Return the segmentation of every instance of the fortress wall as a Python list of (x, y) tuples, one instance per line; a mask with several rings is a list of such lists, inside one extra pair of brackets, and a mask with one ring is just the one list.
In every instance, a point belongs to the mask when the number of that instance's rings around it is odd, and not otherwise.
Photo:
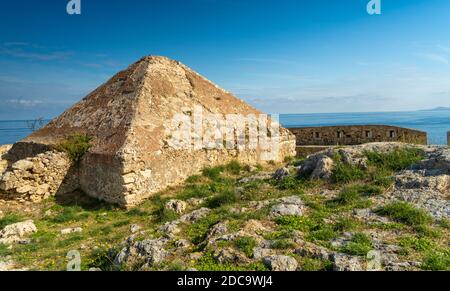
[(321, 146), (344, 145), (355, 145), (374, 142), (403, 142), (427, 145), (427, 133), (421, 131), (393, 126), (379, 125), (356, 125), (352, 126), (332, 126), (316, 127), (288, 128), (296, 137), (297, 146)]

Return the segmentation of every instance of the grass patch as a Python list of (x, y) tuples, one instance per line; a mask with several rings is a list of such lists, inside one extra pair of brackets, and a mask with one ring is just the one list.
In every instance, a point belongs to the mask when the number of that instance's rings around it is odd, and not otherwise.
[(322, 217), (318, 216), (307, 217), (285, 216), (277, 218), (275, 222), (280, 226), (282, 230), (287, 231), (291, 231), (298, 230), (306, 233), (306, 239), (313, 242), (320, 241), (328, 241), (336, 237), (337, 237), (337, 232), (334, 230), (332, 225), (325, 223)]
[(338, 232), (341, 232), (352, 231), (359, 228), (361, 226), (359, 222), (357, 220), (349, 218), (341, 218), (333, 225), (333, 229)]
[(331, 261), (304, 257), (305, 258), (300, 258), (300, 267), (302, 271), (312, 272), (313, 271), (331, 271), (333, 268), (333, 264)]
[(0, 230), (4, 229), (7, 226), (11, 224), (17, 223), (22, 221), (23, 219), (20, 215), (16, 214), (8, 214), (1, 218), (0, 221)]
[(267, 267), (261, 263), (253, 263), (248, 265), (242, 266), (235, 265), (231, 264), (222, 264), (218, 263), (211, 253), (205, 253), (203, 257), (198, 260), (194, 267), (199, 271), (268, 271)]
[(77, 206), (73, 206), (71, 207), (67, 206), (62, 208), (62, 211), (55, 216), (47, 218), (50, 222), (57, 223), (62, 223), (75, 222), (87, 219), (89, 216), (89, 212), (85, 212), (81, 207)]
[(348, 254), (352, 255), (361, 256), (366, 256), (369, 251), (373, 250), (373, 244), (371, 239), (366, 234), (360, 233), (355, 233), (352, 238), (351, 241), (341, 248), (341, 251)]
[(358, 209), (370, 207), (371, 201), (367, 199), (368, 196), (377, 195), (381, 194), (384, 190), (378, 186), (366, 185), (351, 185), (353, 186), (348, 186), (341, 190), (341, 191), (337, 197), (329, 202), (328, 207), (345, 206)]
[(209, 167), (205, 168), (202, 170), (202, 174), (203, 176), (208, 178), (213, 181), (219, 181), (221, 177), (221, 175), (225, 169), (223, 166), (219, 166), (217, 167)]
[(242, 165), (237, 161), (232, 161), (226, 165), (225, 166), (225, 171), (226, 171), (231, 174), (235, 175), (239, 175), (243, 169)]
[(280, 250), (291, 249), (295, 248), (295, 244), (292, 240), (283, 238), (285, 239), (278, 239), (271, 242), (271, 248)]
[(211, 214), (211, 215), (201, 219), (195, 223), (192, 224), (188, 226), (187, 227), (185, 231), (186, 234), (193, 244), (198, 245), (202, 243), (205, 239), (207, 235), (210, 228), (214, 225), (221, 221), (221, 219), (220, 215), (215, 214)]
[(3, 258), (11, 255), (12, 254), (12, 250), (9, 249), (7, 245), (3, 244), (0, 244), (0, 258)]
[(90, 149), (92, 138), (84, 134), (76, 133), (69, 136), (64, 140), (57, 145), (57, 150), (67, 153), (70, 158), (74, 163), (78, 163), (86, 152)]
[(405, 236), (398, 239), (398, 242), (400, 246), (406, 249), (422, 252), (428, 251), (436, 247), (436, 244), (427, 238), (418, 238), (411, 236)]
[(332, 172), (332, 177), (331, 175), (332, 182), (337, 183), (348, 183), (359, 180), (363, 179), (366, 177), (366, 173), (361, 169), (358, 167), (352, 165), (346, 164), (339, 160), (335, 163), (335, 166)]
[(426, 212), (422, 210), (416, 208), (410, 204), (405, 202), (394, 202), (376, 210), (376, 214), (377, 213), (381, 215), (390, 217), (390, 218), (402, 223), (413, 226), (417, 226), (427, 224), (431, 222), (432, 220), (431, 216)]
[(408, 168), (414, 164), (422, 160), (426, 156), (423, 150), (416, 148), (406, 148), (404, 149), (397, 149), (384, 153), (369, 151), (364, 153), (368, 160), (369, 164), (377, 167), (387, 169), (396, 172), (403, 170)]
[(449, 271), (450, 269), (450, 249), (447, 248), (446, 250), (438, 250), (429, 252), (425, 257), (424, 261), (421, 267), (423, 270), (436, 271)]
[(236, 192), (232, 189), (227, 189), (227, 190), (208, 199), (207, 204), (208, 207), (213, 209), (223, 207), (221, 206), (232, 204), (237, 202), (238, 200), (238, 196)]
[(235, 240), (235, 244), (240, 250), (244, 252), (247, 257), (251, 257), (253, 254), (253, 249), (256, 247), (257, 243), (255, 239), (251, 237), (246, 236), (244, 237), (240, 237)]

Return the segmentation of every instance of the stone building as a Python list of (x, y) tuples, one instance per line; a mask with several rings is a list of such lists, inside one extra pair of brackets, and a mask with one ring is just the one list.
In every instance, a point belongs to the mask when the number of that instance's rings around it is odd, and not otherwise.
[(375, 142), (403, 142), (419, 144), (427, 144), (427, 133), (420, 131), (411, 129), (392, 126), (380, 125), (353, 125), (349, 126), (332, 126), (314, 127), (288, 128), (296, 136), (297, 150), (298, 156), (306, 156), (324, 149), (329, 146), (350, 145), (356, 145)]
[(296, 136), (297, 146), (316, 145), (326, 146), (333, 145), (355, 145), (373, 142), (404, 142), (420, 144), (427, 144), (427, 133), (421, 131), (393, 126), (379, 125), (353, 125), (351, 126), (331, 126), (315, 127), (289, 128), (290, 131)]
[[(92, 138), (92, 146), (77, 166), (76, 171), (67, 169), (67, 173), (76, 174), (79, 188), (89, 195), (106, 201), (128, 207), (137, 204), (146, 198), (169, 186), (177, 185), (206, 166), (214, 166), (234, 160), (250, 164), (264, 162), (261, 157), (265, 149), (259, 148), (189, 148), (177, 149), (171, 146), (172, 131), (179, 125), (173, 123), (174, 117), (182, 115), (187, 118), (192, 118), (192, 110), (196, 107), (201, 107), (205, 113), (222, 116), (229, 115), (258, 115), (263, 114), (214, 84), (179, 62), (163, 57), (152, 57), (145, 57), (118, 74), (46, 126), (14, 145), (8, 154), (10, 166), (21, 159), (28, 159), (28, 162), (37, 163), (33, 158), (51, 150), (69, 135), (74, 133), (85, 134)], [(274, 160), (281, 161), (287, 156), (295, 156), (295, 138), (287, 129), (281, 128), (277, 141), (279, 149)], [(0, 188), (9, 193), (14, 192), (14, 184), (4, 180), (0, 182)], [(2, 177), (13, 177), (11, 170)], [(29, 175), (34, 171), (31, 166)]]

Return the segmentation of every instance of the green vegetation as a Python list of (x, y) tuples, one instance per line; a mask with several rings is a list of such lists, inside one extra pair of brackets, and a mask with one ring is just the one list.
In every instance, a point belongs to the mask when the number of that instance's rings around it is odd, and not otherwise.
[(354, 234), (350, 242), (348, 243), (343, 247), (341, 249), (342, 252), (345, 253), (352, 255), (361, 256), (366, 256), (369, 251), (373, 250), (373, 244), (371, 239), (366, 234), (362, 233), (357, 233), (355, 234)]
[(332, 176), (331, 178), (334, 183), (348, 183), (359, 180), (363, 179), (366, 175), (364, 171), (358, 167), (346, 164), (345, 164), (339, 160), (335, 161), (335, 166), (332, 172)]
[(418, 209), (414, 207), (408, 203), (404, 202), (394, 202), (376, 210), (377, 213), (381, 215), (387, 216), (399, 222), (404, 223), (408, 225), (415, 226), (426, 224), (431, 222), (433, 218), (423, 210)]
[(211, 253), (205, 253), (198, 261), (194, 267), (199, 271), (269, 271), (262, 263), (255, 263), (244, 266), (238, 266), (234, 264), (220, 264), (214, 257)]
[(423, 270), (436, 271), (449, 271), (450, 269), (450, 249), (446, 248), (448, 249), (442, 250), (437, 250), (428, 252), (421, 267)]
[[(190, 203), (186, 213), (204, 206), (212, 209), (207, 216), (192, 223), (179, 223), (179, 237), (190, 241), (193, 245), (183, 250), (171, 251), (167, 261), (149, 268), (149, 270), (184, 270), (193, 267), (201, 271), (267, 271), (266, 266), (257, 260), (247, 265), (246, 260), (251, 260), (259, 239), (252, 233), (227, 241), (219, 241), (212, 245), (208, 244), (207, 236), (217, 223), (227, 221), (228, 233), (235, 233), (247, 228), (250, 220), (260, 220), (266, 230), (257, 230), (256, 234), (268, 241), (276, 252), (294, 257), (303, 271), (323, 271), (332, 270), (332, 262), (293, 253), (301, 239), (332, 250), (363, 257), (374, 247), (371, 238), (365, 234), (371, 231), (382, 231), (393, 236), (393, 244), (401, 246), (404, 250), (397, 255), (404, 261), (421, 261), (423, 270), (449, 270), (449, 221), (445, 219), (435, 223), (427, 213), (403, 202), (392, 203), (376, 209), (376, 213), (389, 217), (395, 222), (370, 222), (353, 216), (353, 209), (371, 207), (375, 197), (384, 193), (393, 183), (393, 172), (399, 168), (406, 168), (421, 157), (420, 151), (410, 150), (406, 153), (380, 154), (365, 153), (369, 158), (368, 168), (348, 167), (341, 162), (341, 157), (335, 156), (338, 167), (333, 171), (333, 181), (314, 181), (292, 175), (283, 180), (269, 179), (243, 182), (242, 179), (253, 175), (256, 169), (241, 165), (235, 161), (223, 166), (204, 169), (201, 175), (191, 176), (184, 186), (172, 188), (157, 195), (132, 210), (121, 209), (90, 199), (50, 199), (44, 202), (39, 211), (25, 212), (20, 216), (13, 214), (23, 212), (5, 211), (5, 216), (0, 221), (0, 229), (9, 224), (33, 218), (39, 231), (31, 235), (29, 245), (15, 245), (12, 249), (0, 244), (0, 256), (11, 256), (19, 266), (42, 270), (64, 270), (67, 263), (66, 255), (69, 250), (79, 250), (82, 256), (82, 270), (97, 266), (103, 270), (114, 270), (119, 267), (113, 265), (113, 260), (122, 246), (121, 242), (131, 234), (130, 224), (140, 225), (145, 234), (137, 236), (136, 240), (164, 235), (159, 229), (162, 224), (178, 219), (180, 215), (166, 208), (165, 203), (170, 199), (179, 199)], [(305, 204), (306, 208), (303, 216), (285, 216), (274, 218), (270, 215), (271, 207), (277, 203), (274, 199), (297, 195)], [(223, 248), (234, 248), (249, 257), (241, 262), (220, 263), (215, 255)], [(331, 245), (332, 240), (343, 236), (345, 231), (354, 234), (345, 246), (338, 248)], [(66, 235), (59, 234), (62, 228), (81, 227), (84, 232)], [(336, 198), (331, 198), (327, 195), (317, 195), (325, 190), (338, 192)], [(137, 270), (143, 265), (133, 264), (129, 266), (120, 266), (124, 270)], [(200, 259), (191, 259), (190, 253), (201, 252)], [(175, 246), (178, 238), (168, 241), (168, 246)], [(259, 166), (259, 170), (274, 171), (274, 167), (263, 168)], [(392, 161), (397, 158), (401, 159), (398, 166)], [(202, 198), (194, 203), (188, 200), (192, 198)], [(258, 205), (255, 201), (270, 201)], [(299, 162), (293, 159), (290, 164)]]
[(246, 236), (247, 237), (240, 237), (235, 240), (235, 243), (238, 248), (245, 253), (247, 257), (251, 257), (253, 254), (253, 250), (256, 246), (257, 244), (254, 238)]
[(80, 133), (76, 133), (69, 136), (63, 141), (57, 145), (57, 149), (68, 154), (70, 158), (74, 163), (78, 163), (86, 152), (90, 149), (92, 139), (88, 136)]
[(422, 160), (425, 155), (422, 149), (415, 148), (409, 148), (405, 149), (397, 149), (386, 153), (372, 152), (366, 152), (365, 154), (368, 159), (370, 165), (374, 166), (378, 168), (382, 168), (390, 170), (395, 172), (403, 170), (408, 168), (412, 165)]
[(300, 267), (302, 271), (308, 271), (306, 272), (313, 271), (329, 271), (333, 269), (333, 263), (327, 260), (325, 260), (310, 258), (304, 257), (306, 258), (300, 258)]
[(22, 217), (19, 215), (12, 213), (13, 214), (8, 214), (4, 216), (4, 217), (0, 219), (0, 230), (2, 230), (5, 226), (16, 223), (22, 221)]

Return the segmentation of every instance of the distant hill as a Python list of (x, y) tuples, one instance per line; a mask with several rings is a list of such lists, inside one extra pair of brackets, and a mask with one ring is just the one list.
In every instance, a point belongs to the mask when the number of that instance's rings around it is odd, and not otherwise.
[(432, 109), (420, 110), (423, 111), (450, 111), (450, 107), (437, 107)]

